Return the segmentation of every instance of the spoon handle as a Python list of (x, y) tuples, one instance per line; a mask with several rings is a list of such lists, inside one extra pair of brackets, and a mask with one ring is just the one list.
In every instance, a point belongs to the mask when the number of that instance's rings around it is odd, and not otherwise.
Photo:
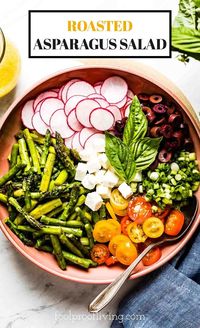
[(110, 284), (90, 303), (89, 308), (88, 307), (89, 312), (98, 312), (101, 310), (112, 300), (119, 290), (124, 283), (131, 274), (133, 270), (142, 259), (155, 245), (154, 243), (148, 246), (131, 264), (128, 268), (124, 271)]

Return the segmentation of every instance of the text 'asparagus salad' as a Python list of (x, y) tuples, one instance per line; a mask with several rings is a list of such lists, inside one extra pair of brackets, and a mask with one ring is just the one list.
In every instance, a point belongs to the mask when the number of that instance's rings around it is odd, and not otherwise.
[[(22, 120), (24, 127), (16, 136), (16, 140), (9, 157), (9, 171), (0, 178), (0, 200), (7, 205), (9, 215), (5, 222), (9, 227), (25, 245), (32, 246), (40, 251), (52, 253), (62, 271), (71, 263), (87, 269), (102, 264), (111, 265), (117, 263), (129, 266), (142, 250), (153, 240), (165, 234), (175, 237), (181, 230), (184, 223), (184, 216), (180, 209), (187, 203), (199, 186), (200, 174), (188, 127), (176, 105), (170, 102), (161, 95), (150, 95), (143, 93), (136, 96), (128, 88), (126, 81), (118, 76), (112, 76), (103, 81), (92, 85), (85, 81), (78, 79), (70, 80), (60, 88), (43, 92), (34, 99), (27, 102), (22, 109)], [(156, 247), (143, 258), (143, 265), (150, 265), (159, 260), (162, 254), (160, 248)]]

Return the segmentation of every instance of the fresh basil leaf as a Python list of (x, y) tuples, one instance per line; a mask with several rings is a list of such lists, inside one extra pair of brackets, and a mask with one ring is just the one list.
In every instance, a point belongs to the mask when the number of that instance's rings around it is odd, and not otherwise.
[(133, 155), (129, 150), (127, 146), (118, 138), (112, 135), (105, 131), (106, 141), (105, 151), (110, 163), (115, 170), (116, 172), (122, 180), (124, 180), (129, 183), (135, 174), (136, 170), (136, 166), (134, 160)]
[(177, 49), (190, 54), (190, 53), (199, 54), (200, 52), (200, 31), (195, 30), (184, 27), (180, 27), (178, 28), (172, 28), (172, 46)]
[(130, 111), (129, 116), (126, 123), (123, 134), (123, 142), (127, 145), (129, 145), (132, 141), (137, 140), (144, 137), (146, 135), (148, 124), (146, 117), (142, 110), (141, 105), (137, 97), (138, 96), (134, 96), (133, 101), (130, 107)]
[(198, 1), (192, 0), (180, 0), (179, 3), (179, 10), (178, 14), (175, 18), (173, 26), (176, 27), (185, 27), (193, 29), (197, 29), (197, 18), (198, 14), (196, 12), (196, 6), (197, 8), (196, 2)]
[(136, 141), (132, 142), (130, 146), (130, 153), (132, 153), (134, 157), (134, 159), (136, 166), (136, 171), (140, 171), (144, 170), (150, 166), (154, 161), (157, 155), (159, 146), (162, 139), (163, 138), (152, 138), (146, 137), (146, 138)]

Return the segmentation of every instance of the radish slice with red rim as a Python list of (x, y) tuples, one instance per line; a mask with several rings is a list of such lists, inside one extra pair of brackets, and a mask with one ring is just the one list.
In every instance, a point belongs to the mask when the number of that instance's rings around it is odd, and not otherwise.
[(67, 99), (75, 95), (78, 95), (87, 96), (93, 93), (95, 93), (95, 90), (92, 85), (87, 82), (83, 81), (80, 81), (73, 83), (68, 89), (67, 95)]
[(96, 93), (100, 94), (102, 92), (100, 92), (102, 84), (104, 83), (102, 82), (98, 82), (94, 84), (94, 88), (96, 92)]
[(110, 105), (115, 105), (119, 108), (121, 108), (126, 104), (127, 100), (127, 96), (125, 96), (124, 99), (117, 103), (113, 104)]
[(58, 99), (62, 100), (62, 92), (64, 88), (64, 86), (60, 87), (58, 94)]
[(103, 140), (105, 143), (105, 134), (97, 132), (98, 133), (96, 133), (92, 135), (86, 140), (85, 144), (85, 148), (91, 148), (95, 149), (95, 145), (101, 140)]
[(77, 119), (75, 111), (75, 109), (73, 109), (69, 114), (67, 118), (67, 120), (69, 127), (73, 130), (77, 132), (81, 131), (83, 128), (82, 124), (80, 124), (80, 123)]
[(33, 108), (34, 106), (34, 110), (35, 110), (37, 106), (41, 101), (46, 99), (49, 98), (56, 98), (58, 97), (58, 93), (52, 90), (48, 90), (50, 91), (46, 91), (38, 95), (34, 101)]
[(97, 108), (92, 111), (90, 115), (90, 122), (92, 126), (96, 129), (100, 131), (105, 131), (110, 129), (113, 125), (115, 120), (114, 121), (114, 116), (109, 110), (101, 108)]
[(134, 92), (133, 94), (132, 90), (129, 89), (127, 93), (127, 97), (131, 98), (131, 101), (134, 96)]
[(30, 101), (27, 101), (22, 110), (21, 114), (21, 118), (24, 125), (26, 127), (29, 129), (34, 129), (32, 122), (32, 118), (34, 114), (34, 110), (33, 106), (34, 102), (33, 100), (28, 100)]
[(106, 79), (103, 83), (101, 87), (101, 93), (106, 99), (109, 103), (114, 104), (121, 102), (127, 94), (128, 88), (127, 84), (124, 79), (118, 76), (113, 76), (111, 77)]
[(80, 151), (84, 149), (83, 148), (81, 144), (80, 143), (80, 137), (79, 139), (80, 135), (80, 132), (76, 132), (73, 137), (72, 140), (72, 148), (78, 150), (76, 151)]
[(53, 113), (58, 110), (64, 108), (64, 103), (60, 100), (56, 98), (49, 98), (47, 99), (46, 99), (42, 102), (40, 110), (40, 114), (43, 121), (48, 125), (50, 124), (50, 120)]
[(71, 111), (71, 110), (75, 108), (78, 103), (82, 100), (85, 99), (85, 96), (81, 96), (77, 95), (76, 96), (72, 96), (72, 97), (68, 99), (65, 105), (65, 112), (67, 116)]
[(39, 103), (38, 104), (35, 109), (35, 113), (40, 111), (41, 107), (42, 104), (44, 100), (43, 100)]
[(104, 99), (96, 99), (98, 98), (94, 99), (97, 101), (102, 108), (107, 108), (110, 104)]
[(72, 148), (72, 143), (73, 135), (72, 137), (66, 138), (64, 140), (65, 146), (70, 149)]
[(92, 99), (104, 99), (105, 101), (105, 97), (100, 94), (96, 93), (94, 93), (92, 94), (87, 96), (87, 98)]
[(90, 128), (88, 127), (92, 127), (92, 126), (89, 119), (90, 115), (90, 114), (94, 109), (99, 107), (99, 103), (96, 101), (92, 99), (84, 99), (77, 104), (76, 109), (76, 115), (79, 122), (84, 126)]
[(124, 111), (124, 116), (127, 117), (129, 116), (130, 108), (130, 104), (127, 104)]
[(39, 134), (44, 135), (45, 135), (48, 128), (49, 128), (44, 122), (41, 117), (39, 112), (37, 112), (33, 115), (32, 120), (32, 124), (34, 128)]
[(69, 97), (67, 95), (69, 87), (76, 82), (80, 81), (80, 79), (73, 79), (69, 81), (62, 87), (61, 95), (61, 99), (65, 104), (66, 102)]
[(113, 105), (111, 105), (106, 108), (106, 109), (110, 111), (114, 116), (115, 121), (120, 120), (122, 119), (122, 115), (120, 110), (117, 106)]
[(86, 140), (92, 135), (98, 132), (93, 128), (83, 128), (80, 132), (79, 137), (80, 145), (81, 143), (82, 147), (84, 147)]
[(67, 138), (71, 137), (74, 133), (74, 129), (73, 131), (69, 126), (67, 122), (67, 118), (63, 109), (59, 109), (52, 114), (50, 121), (50, 126), (53, 133), (58, 132), (62, 137), (63, 138)]

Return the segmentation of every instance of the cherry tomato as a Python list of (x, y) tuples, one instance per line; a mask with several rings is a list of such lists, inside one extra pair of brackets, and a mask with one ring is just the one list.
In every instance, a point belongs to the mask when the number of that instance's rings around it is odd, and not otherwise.
[(147, 253), (142, 260), (142, 263), (146, 266), (147, 266), (151, 265), (159, 260), (162, 254), (162, 253), (159, 247), (156, 247), (154, 248)]
[(141, 243), (146, 242), (144, 241), (148, 238), (147, 237), (144, 232), (141, 225), (140, 225), (135, 222), (132, 223), (127, 226), (127, 230), (129, 238), (135, 243)]
[[(115, 220), (111, 219), (109, 220), (103, 220), (99, 221), (95, 224), (93, 232), (93, 236), (95, 240), (101, 243), (105, 243), (109, 241), (114, 235), (119, 234), (120, 234), (121, 230), (120, 224)], [(116, 225), (113, 224), (113, 221), (117, 222), (116, 223)]]
[(146, 219), (143, 224), (142, 227), (144, 232), (148, 237), (153, 238), (158, 238), (163, 234), (164, 230), (164, 225), (160, 219), (156, 217), (151, 217), (147, 219)]
[(117, 220), (117, 218), (113, 209), (110, 203), (108, 202), (107, 201), (106, 206), (107, 210), (112, 218), (113, 219)]
[(118, 189), (114, 189), (111, 193), (110, 200), (111, 206), (112, 206), (114, 211), (117, 210), (121, 211), (126, 209), (127, 208), (129, 203), (128, 200), (125, 199), (121, 194)]
[(132, 224), (132, 221), (130, 220), (128, 216), (124, 216), (121, 221), (121, 230), (123, 234), (128, 236), (127, 227), (131, 222)]
[(118, 262), (117, 258), (114, 256), (110, 256), (109, 258), (105, 260), (105, 264), (108, 266), (112, 265)]
[(181, 230), (183, 226), (185, 218), (184, 219), (184, 215), (181, 211), (177, 210), (172, 210), (168, 217), (166, 221), (165, 228), (165, 233), (168, 235), (172, 236), (176, 236)]
[(150, 203), (146, 201), (144, 197), (139, 196), (134, 198), (129, 202), (128, 209), (128, 215), (131, 219), (139, 224), (141, 224), (148, 218), (152, 216), (152, 207)]
[(162, 220), (162, 223), (166, 217), (167, 217), (170, 212), (171, 208), (170, 210), (170, 207), (166, 207), (163, 211), (161, 208), (158, 208), (158, 210), (155, 214), (155, 216)]
[(107, 246), (103, 244), (95, 244), (92, 249), (91, 252), (91, 259), (95, 262), (99, 264), (103, 264), (108, 259), (110, 254)]
[(137, 255), (138, 255), (137, 250), (134, 244), (129, 241), (130, 242), (123, 242), (118, 245), (116, 252), (116, 257), (119, 262), (123, 264), (128, 266), (129, 265), (136, 259)]
[(129, 238), (128, 237), (121, 234), (119, 235), (117, 235), (113, 237), (112, 238), (109, 243), (108, 247), (111, 254), (114, 255), (116, 254), (116, 250), (119, 245), (123, 242), (131, 242)]
[(126, 214), (127, 216), (127, 209), (123, 210), (119, 210), (115, 209), (114, 211), (116, 215), (120, 216), (121, 217), (125, 216)]

